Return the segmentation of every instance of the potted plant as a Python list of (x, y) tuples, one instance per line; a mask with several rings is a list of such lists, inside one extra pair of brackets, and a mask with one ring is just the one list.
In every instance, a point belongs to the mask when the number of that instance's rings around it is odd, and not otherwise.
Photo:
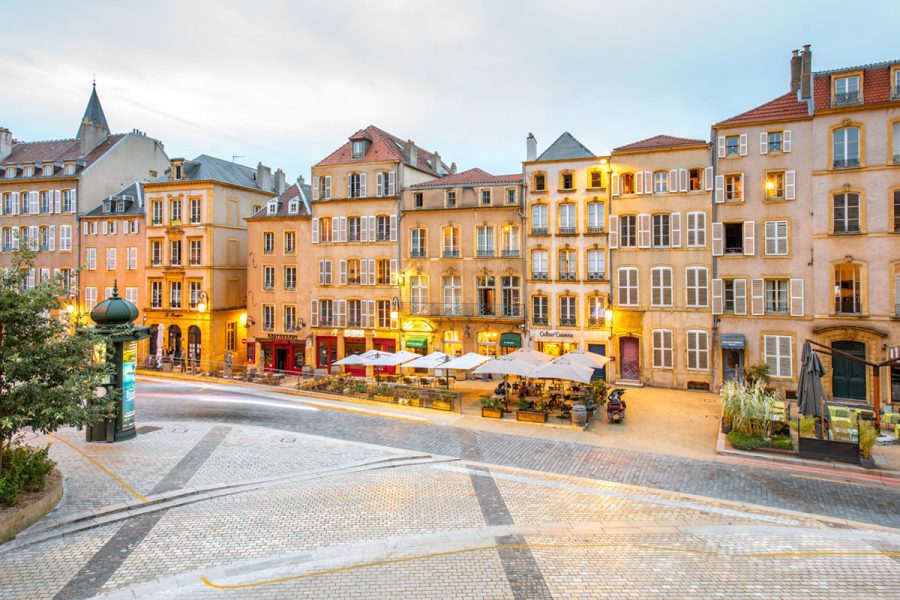
[(547, 410), (534, 410), (534, 403), (526, 400), (520, 400), (518, 408), (516, 412), (516, 420), (522, 422), (547, 423)]
[(481, 416), (485, 418), (489, 418), (502, 419), (504, 412), (502, 404), (500, 400), (489, 396), (484, 396), (480, 401), (482, 406), (481, 411)]
[(379, 401), (386, 402), (393, 402), (395, 398), (395, 391), (393, 387), (389, 385), (385, 384), (379, 384), (375, 389), (375, 393), (374, 398)]
[(440, 410), (450, 411), (453, 410), (453, 394), (450, 392), (438, 391), (432, 402), (432, 408)]
[(860, 462), (861, 466), (868, 468), (875, 468), (876, 464), (872, 455), (872, 450), (877, 440), (877, 432), (872, 424), (867, 420), (860, 419), (858, 423), (859, 438)]
[(365, 382), (361, 380), (357, 379), (352, 379), (349, 383), (347, 390), (348, 393), (355, 396), (359, 396), (366, 395), (367, 391), (367, 386)]

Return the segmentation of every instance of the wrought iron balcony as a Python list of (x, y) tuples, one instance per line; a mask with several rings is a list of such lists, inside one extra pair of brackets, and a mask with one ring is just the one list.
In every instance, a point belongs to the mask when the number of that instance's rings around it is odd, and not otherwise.
[(517, 258), (521, 255), (519, 249), (503, 249), (502, 252), (502, 258)]
[(852, 159), (835, 159), (833, 162), (833, 168), (837, 169), (856, 168), (860, 166), (860, 161), (857, 157)]
[(532, 324), (538, 326), (549, 326), (549, 321), (547, 317), (537, 316), (532, 317)]
[(425, 249), (412, 249), (410, 252), (410, 258), (426, 258), (427, 256)]
[(595, 281), (604, 280), (606, 275), (602, 272), (588, 272), (588, 273), (587, 277), (589, 281)]
[(324, 327), (332, 327), (336, 325), (336, 321), (332, 315), (319, 315), (319, 326)]
[(850, 91), (852, 92), (836, 93), (832, 105), (833, 106), (843, 106), (851, 104), (856, 104), (862, 102), (862, 94), (858, 91)]
[(442, 253), (442, 258), (460, 258), (460, 251), (457, 249), (454, 250), (450, 249), (444, 249)]
[(531, 234), (535, 236), (544, 236), (548, 235), (548, 228), (546, 227), (532, 227)]
[(533, 272), (532, 275), (532, 279), (535, 280), (540, 280), (544, 281), (548, 280), (548, 273), (546, 272)]
[(359, 285), (361, 280), (359, 276), (355, 276), (357, 277), (347, 277), (347, 285)]
[(505, 304), (501, 303), (492, 304), (474, 303), (427, 303), (411, 302), (409, 306), (409, 315), (436, 317), (481, 317), (504, 318), (520, 318), (523, 314), (523, 305), (518, 303)]
[(477, 249), (477, 258), (490, 258), (494, 257), (495, 253), (493, 249)]
[(563, 281), (576, 281), (576, 274), (573, 272), (564, 272), (558, 274), (558, 280)]
[(605, 229), (603, 225), (589, 225), (587, 229), (587, 233), (592, 234), (604, 233)]
[(577, 235), (577, 227), (560, 227), (558, 231), (558, 235), (563, 236), (572, 236)]
[(561, 317), (559, 321), (559, 325), (565, 327), (573, 327), (577, 325), (577, 320), (573, 317)]
[(605, 319), (602, 317), (588, 317), (588, 327), (600, 328), (606, 326)]

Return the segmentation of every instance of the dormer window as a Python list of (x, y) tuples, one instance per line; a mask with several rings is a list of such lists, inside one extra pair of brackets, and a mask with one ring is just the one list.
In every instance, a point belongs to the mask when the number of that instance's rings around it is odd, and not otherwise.
[(75, 173), (75, 164), (73, 163), (66, 163), (65, 168), (65, 174), (67, 175), (71, 175)]
[(274, 201), (273, 202), (269, 202), (267, 205), (267, 215), (274, 215), (277, 213), (278, 209), (278, 203)]
[(124, 213), (126, 209), (126, 201), (121, 199), (116, 202), (116, 212), (119, 213)]
[(16, 175), (16, 170), (17, 170), (15, 166), (11, 166), (6, 168), (6, 177), (9, 178), (14, 178)]
[(288, 213), (293, 215), (299, 213), (299, 200), (295, 199), (289, 202), (288, 207)]
[(352, 143), (352, 159), (358, 159), (363, 158), (366, 152), (367, 148), (367, 142), (364, 140), (353, 140)]
[(107, 214), (111, 212), (111, 207), (112, 203), (110, 199), (107, 199), (103, 201), (103, 207), (102, 209), (104, 214)]
[(176, 165), (174, 168), (174, 173), (173, 178), (176, 180), (181, 180), (183, 176), (183, 166), (181, 165)]
[(43, 175), (46, 176), (52, 176), (53, 174), (54, 169), (53, 164), (47, 164), (43, 166)]
[(26, 165), (24, 171), (24, 176), (27, 177), (32, 177), (34, 173), (34, 169), (33, 165)]
[(837, 106), (848, 104), (852, 104), (860, 102), (861, 98), (860, 91), (860, 79), (859, 75), (842, 77), (836, 77), (834, 81), (834, 105)]

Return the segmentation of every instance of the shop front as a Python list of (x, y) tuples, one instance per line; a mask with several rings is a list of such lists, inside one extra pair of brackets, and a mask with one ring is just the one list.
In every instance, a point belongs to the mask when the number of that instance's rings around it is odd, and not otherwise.
[(743, 334), (722, 334), (721, 339), (723, 374), (723, 383), (729, 381), (741, 381), (744, 377), (744, 369), (745, 359), (744, 355), (745, 347), (745, 338)]
[(534, 332), (533, 337), (535, 344), (535, 349), (551, 356), (557, 357), (572, 351), (578, 348), (578, 342), (575, 337), (575, 333), (571, 331), (557, 330), (538, 330)]
[[(383, 352), (390, 353), (395, 353), (397, 350), (397, 340), (390, 338), (373, 338), (373, 349)], [(376, 373), (381, 373), (392, 374), (396, 372), (396, 367), (390, 366), (392, 367), (375, 367)]]
[(337, 353), (337, 336), (317, 336), (315, 341), (316, 345), (316, 368), (325, 370), (330, 373), (332, 370), (332, 364), (338, 360)]
[(306, 341), (299, 340), (292, 336), (286, 335), (256, 339), (260, 346), (261, 358), (260, 363), (264, 370), (291, 373), (301, 373), (306, 361)]
[[(364, 331), (357, 331), (347, 330), (344, 334), (344, 351), (343, 356), (345, 357), (366, 352), (366, 341)], [(343, 368), (345, 372), (357, 377), (365, 377), (366, 373), (366, 366), (348, 365)]]

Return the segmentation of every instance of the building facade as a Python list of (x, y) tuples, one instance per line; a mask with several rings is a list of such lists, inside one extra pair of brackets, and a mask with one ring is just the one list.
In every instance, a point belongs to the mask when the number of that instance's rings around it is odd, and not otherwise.
[(712, 326), (709, 291), (712, 266), (709, 240), (710, 200), (713, 178), (708, 145), (705, 141), (661, 135), (613, 149), (612, 153), (611, 212), (609, 219), (609, 246), (611, 250), (613, 289), (611, 307), (615, 360), (607, 366), (612, 380), (683, 389), (710, 389), (713, 358), (711, 354)]
[(522, 346), (525, 312), (524, 306), (523, 179), (521, 174), (495, 176), (477, 168), (408, 186), (403, 192), (400, 239), (403, 255), (400, 282), (403, 289), (400, 327), (402, 348), (424, 354), (439, 350), (455, 357), (471, 351), (490, 356), (499, 356)]
[(573, 349), (583, 349), (605, 355), (610, 354), (611, 330), (605, 316), (610, 293), (607, 219), (609, 207), (609, 158), (596, 156), (566, 131), (538, 157), (535, 137), (529, 135), (527, 142), (527, 159), (524, 163), (526, 198), (527, 305), (528, 309), (527, 332), (529, 346), (552, 355), (561, 355)]
[(247, 340), (248, 364), (257, 364), (265, 370), (300, 374), (312, 358), (310, 303), (313, 271), (309, 253), (311, 238), (310, 186), (304, 183), (302, 177), (277, 197), (272, 199), (253, 216), (247, 219), (248, 258), (247, 267)]

